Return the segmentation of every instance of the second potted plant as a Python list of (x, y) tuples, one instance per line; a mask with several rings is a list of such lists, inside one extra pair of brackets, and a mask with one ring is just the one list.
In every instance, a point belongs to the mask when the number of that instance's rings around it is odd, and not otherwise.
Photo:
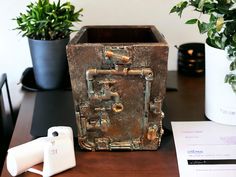
[(22, 13), (14, 19), (17, 21), (18, 26), (16, 29), (20, 31), (23, 37), (25, 36), (28, 37), (29, 44), (33, 67), (36, 83), (39, 88), (46, 90), (57, 89), (62, 87), (63, 83), (68, 75), (68, 69), (66, 53), (66, 46), (69, 41), (69, 38), (72, 31), (71, 27), (73, 27), (73, 22), (80, 22), (81, 14), (83, 10), (82, 8), (75, 12), (75, 8), (69, 1), (65, 3), (61, 3), (60, 1), (51, 3), (49, 0), (38, 0), (37, 2), (31, 3), (27, 6), (27, 10), (26, 13)]
[[(178, 13), (179, 16), (181, 16), (183, 11), (188, 7), (200, 13), (199, 18), (190, 19), (185, 23), (190, 24), (197, 24), (199, 29), (200, 33), (207, 33), (206, 45), (206, 65), (205, 63), (206, 71), (205, 94), (205, 112), (207, 117), (212, 120), (218, 122), (226, 124), (232, 124), (236, 125), (236, 0), (191, 0), (187, 1), (183, 1), (174, 6), (171, 10), (171, 13)], [(201, 14), (205, 14), (209, 16), (209, 21), (205, 22), (200, 19)], [(224, 84), (224, 80), (227, 84)]]

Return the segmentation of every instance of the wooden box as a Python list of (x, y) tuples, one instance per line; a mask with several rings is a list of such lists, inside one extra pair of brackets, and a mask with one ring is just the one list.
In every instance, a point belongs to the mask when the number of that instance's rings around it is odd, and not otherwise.
[(67, 51), (70, 75), (72, 87), (78, 130), (78, 140), (81, 148), (92, 150), (114, 150), (118, 149), (139, 150), (155, 150), (160, 146), (161, 138), (163, 133), (162, 122), (164, 115), (162, 111), (162, 105), (165, 94), (167, 73), (168, 46), (164, 38), (157, 30), (154, 26), (84, 26), (70, 42), (67, 47)]

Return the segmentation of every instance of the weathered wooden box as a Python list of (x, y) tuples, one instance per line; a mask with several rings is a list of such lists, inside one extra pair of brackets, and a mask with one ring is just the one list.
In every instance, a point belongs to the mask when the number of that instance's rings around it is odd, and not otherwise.
[(90, 150), (112, 150), (119, 149), (142, 150), (155, 150), (159, 147), (163, 133), (162, 122), (164, 115), (161, 108), (165, 94), (167, 70), (168, 47), (164, 38), (157, 30), (154, 26), (84, 26), (70, 42), (67, 47), (67, 51), (72, 88), (75, 107), (78, 130), (78, 140), (81, 147)]

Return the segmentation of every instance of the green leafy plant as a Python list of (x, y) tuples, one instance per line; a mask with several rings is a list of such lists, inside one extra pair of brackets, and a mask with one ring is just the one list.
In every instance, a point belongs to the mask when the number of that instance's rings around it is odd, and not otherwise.
[(26, 13), (20, 13), (20, 15), (14, 19), (18, 23), (18, 27), (14, 29), (18, 29), (22, 35), (22, 36), (26, 36), (33, 39), (44, 40), (49, 40), (62, 39), (69, 36), (72, 31), (71, 27), (73, 27), (73, 22), (80, 22), (81, 12), (83, 11), (82, 7), (79, 11), (75, 11), (75, 8), (69, 1), (61, 4), (60, 0), (56, 3), (56, 2), (49, 3), (51, 2), (48, 0), (38, 0), (37, 2), (31, 3), (27, 6), (27, 10)]
[[(181, 17), (183, 11), (187, 8), (193, 8), (193, 10), (199, 12), (200, 14), (198, 18), (191, 19), (186, 22), (186, 24), (197, 24), (200, 33), (207, 33), (207, 37), (206, 42), (211, 46), (216, 48), (223, 49), (227, 51), (228, 57), (231, 62), (229, 69), (229, 73), (225, 77), (225, 82), (230, 84), (236, 94), (236, 0), (190, 0), (188, 1), (181, 1), (171, 9), (170, 13), (177, 13)], [(201, 20), (201, 14), (209, 14), (209, 21), (205, 22)]]

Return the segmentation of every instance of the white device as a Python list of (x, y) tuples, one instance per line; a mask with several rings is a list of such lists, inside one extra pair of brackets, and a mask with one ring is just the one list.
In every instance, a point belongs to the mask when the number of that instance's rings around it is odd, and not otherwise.
[[(30, 142), (12, 148), (8, 150), (7, 161), (7, 168), (10, 174), (14, 176), (18, 175), (26, 171), (28, 171), (39, 174), (45, 177), (51, 176), (76, 166), (74, 147), (73, 138), (73, 132), (71, 128), (63, 126), (56, 127), (52, 127), (48, 129), (48, 137), (39, 138)], [(38, 170), (31, 167), (37, 164), (44, 162), (43, 167), (43, 171)]]
[(53, 127), (48, 130), (48, 137), (51, 137), (50, 140), (45, 143), (44, 150), (44, 159), (43, 172), (43, 176), (51, 176), (51, 175), (59, 173), (73, 167), (75, 167), (76, 163), (75, 156), (73, 138), (73, 133), (71, 128), (69, 127), (64, 127), (60, 126), (58, 127)]
[(35, 140), (29, 142), (12, 148), (8, 150), (7, 161), (7, 168), (9, 172), (12, 176), (15, 176), (20, 174), (24, 172), (29, 168), (39, 163), (43, 162), (44, 148), (45, 138), (39, 138)]
[(71, 140), (74, 145), (73, 138), (73, 132), (71, 127), (63, 126), (57, 126), (49, 128), (47, 133), (47, 137), (59, 137), (57, 136), (61, 137), (65, 136), (71, 139)]

